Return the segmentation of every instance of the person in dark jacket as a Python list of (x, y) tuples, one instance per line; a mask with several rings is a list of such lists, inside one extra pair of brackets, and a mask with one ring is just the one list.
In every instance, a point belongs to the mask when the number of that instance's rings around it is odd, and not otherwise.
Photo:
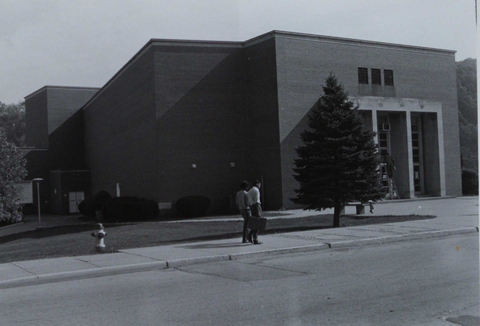
[(243, 181), (240, 186), (240, 190), (237, 192), (236, 197), (236, 204), (244, 220), (242, 238), (242, 243), (246, 243), (248, 242), (247, 238), (248, 224), (249, 219), (251, 215), (250, 208), (248, 204), (248, 195), (247, 190), (249, 186), (249, 184), (247, 181)]

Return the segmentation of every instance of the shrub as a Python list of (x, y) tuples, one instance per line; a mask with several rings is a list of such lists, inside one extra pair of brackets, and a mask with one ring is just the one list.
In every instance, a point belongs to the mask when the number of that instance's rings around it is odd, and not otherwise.
[(107, 202), (112, 198), (108, 192), (102, 190), (102, 191), (97, 192), (94, 196), (90, 196), (86, 197), (83, 201), (78, 204), (79, 212), (85, 216), (92, 217), (96, 217), (96, 211), (100, 211), (104, 212)]
[(153, 201), (144, 199), (140, 199), (136, 197), (122, 196), (124, 197), (116, 197), (112, 198), (106, 202), (104, 213), (104, 219), (107, 221), (137, 221), (146, 220), (158, 217), (159, 211), (157, 203)]
[(203, 196), (187, 196), (181, 198), (176, 202), (175, 207), (181, 216), (188, 217), (195, 217), (204, 216), (210, 207), (210, 198)]
[(106, 191), (102, 190), (102, 191), (97, 192), (94, 197), (94, 209), (98, 211), (98, 210), (103, 211), (105, 210), (106, 204), (110, 199), (112, 199), (111, 195)]
[(78, 208), (80, 213), (85, 216), (90, 217), (94, 217), (95, 215), (94, 201), (94, 197), (93, 196), (89, 196), (79, 203)]
[(478, 195), (478, 186), (479, 188), (478, 180), (478, 176), (477, 171), (464, 169), (463, 171), (462, 169), (462, 194), (465, 195)]

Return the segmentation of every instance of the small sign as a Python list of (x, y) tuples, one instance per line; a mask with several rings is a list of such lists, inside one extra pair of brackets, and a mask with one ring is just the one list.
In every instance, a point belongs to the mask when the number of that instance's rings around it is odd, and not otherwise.
[(17, 182), (15, 186), (18, 190), (20, 195), (20, 198), (18, 202), (20, 204), (32, 204), (33, 202), (33, 196), (32, 181), (20, 181), (22, 182)]

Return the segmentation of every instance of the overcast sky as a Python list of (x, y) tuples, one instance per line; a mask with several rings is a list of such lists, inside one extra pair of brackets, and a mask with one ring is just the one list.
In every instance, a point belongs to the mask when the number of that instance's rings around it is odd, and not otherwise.
[(0, 103), (16, 103), (45, 85), (68, 86), (101, 87), (144, 45), (152, 38), (206, 40), (244, 41), (272, 30), (296, 32), (455, 50), (457, 61), (476, 57), (476, 46), (475, 0), (0, 0)]

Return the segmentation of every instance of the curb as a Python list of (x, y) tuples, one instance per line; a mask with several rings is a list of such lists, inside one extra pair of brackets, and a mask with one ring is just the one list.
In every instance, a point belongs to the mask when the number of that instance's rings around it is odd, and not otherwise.
[(167, 268), (175, 268), (190, 265), (206, 263), (222, 261), (226, 261), (230, 260), (230, 256), (228, 255), (220, 255), (216, 256), (208, 256), (204, 257), (192, 258), (183, 259), (167, 261), (166, 264)]
[(361, 239), (357, 240), (352, 240), (333, 242), (329, 242), (325, 243), (332, 249), (370, 245), (380, 245), (386, 243), (399, 242), (403, 241), (418, 240), (434, 238), (448, 236), (465, 234), (474, 233), (478, 233), (479, 231), (478, 227), (469, 227), (467, 228), (463, 228), (447, 230), (420, 232), (412, 234), (394, 235), (392, 236), (382, 237)]
[(387, 243), (435, 238), (449, 236), (466, 234), (479, 233), (479, 227), (469, 227), (463, 228), (447, 230), (420, 232), (413, 234), (408, 234), (364, 239), (322, 243), (318, 244), (286, 248), (266, 250), (253, 252), (227, 255), (210, 256), (163, 261), (159, 261), (108, 267), (89, 269), (75, 271), (37, 275), (4, 281), (0, 281), (0, 289), (3, 289), (75, 280), (93, 278), (112, 275), (116, 275), (180, 267), (185, 266), (206, 263), (237, 260), (255, 258), (297, 253), (306, 253), (310, 252), (330, 249), (360, 247), (370, 245), (379, 245)]
[(124, 274), (138, 272), (150, 271), (158, 269), (167, 269), (166, 261), (159, 261), (157, 262), (153, 262), (116, 266), (100, 268), (89, 269), (74, 271), (36, 275), (15, 279), (0, 282), (0, 289), (4, 289), (24, 286), (45, 284), (75, 280), (86, 279), (105, 276)]
[(235, 254), (229, 255), (230, 260), (236, 260), (252, 258), (256, 258), (270, 256), (287, 254), (298, 253), (305, 253), (309, 252), (322, 250), (329, 249), (329, 246), (325, 243), (321, 243), (323, 244), (318, 244), (302, 246), (286, 248), (279, 249), (275, 249), (246, 253)]

